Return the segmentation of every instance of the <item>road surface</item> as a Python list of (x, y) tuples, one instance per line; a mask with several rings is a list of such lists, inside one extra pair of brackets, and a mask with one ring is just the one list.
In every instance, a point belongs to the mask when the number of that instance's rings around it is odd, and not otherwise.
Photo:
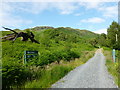
[(107, 68), (105, 65), (105, 58), (103, 54), (102, 53), (102, 49), (98, 49), (95, 54), (94, 57), (89, 60), (84, 64), (76, 68), (65, 76), (65, 77), (60, 80), (54, 84), (53, 84), (51, 88), (117, 88), (117, 87), (114, 83), (113, 77), (108, 73)]

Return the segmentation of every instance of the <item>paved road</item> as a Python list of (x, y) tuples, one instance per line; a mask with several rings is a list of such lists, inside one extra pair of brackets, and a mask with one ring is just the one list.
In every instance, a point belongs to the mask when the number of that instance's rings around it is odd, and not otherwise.
[(117, 87), (114, 83), (112, 76), (110, 75), (109, 74), (105, 65), (105, 58), (103, 54), (102, 53), (102, 49), (98, 49), (95, 54), (93, 58), (92, 58), (87, 62), (83, 65), (80, 66), (76, 68), (65, 76), (65, 77), (60, 80), (54, 84), (53, 83), (52, 88), (117, 88)]

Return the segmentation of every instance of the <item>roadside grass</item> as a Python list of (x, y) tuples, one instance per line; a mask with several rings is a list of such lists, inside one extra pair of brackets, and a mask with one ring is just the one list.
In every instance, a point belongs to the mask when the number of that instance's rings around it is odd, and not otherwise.
[[(33, 72), (36, 73), (38, 75), (38, 79), (32, 80), (34, 81), (29, 81), (25, 84), (25, 88), (50, 88), (52, 84), (56, 82), (63, 77), (69, 72), (75, 68), (81, 65), (82, 64), (83, 64), (87, 61), (92, 57), (93, 57), (95, 50), (93, 51), (89, 51), (83, 52), (82, 56), (80, 57), (82, 58), (77, 58), (74, 60), (68, 61), (70, 62), (62, 60), (61, 59), (60, 63), (55, 62), (45, 66), (45, 67), (41, 69), (40, 67), (37, 71)], [(36, 68), (34, 68), (36, 71), (37, 66)]]
[[(114, 63), (112, 59), (112, 50), (108, 48), (104, 48), (104, 51), (103, 52), (106, 57), (106, 65), (109, 72), (114, 78), (115, 84), (120, 87), (119, 84), (120, 86), (119, 78), (120, 80), (120, 77), (117, 76), (120, 74), (120, 68), (118, 64), (118, 58), (116, 58), (116, 62)], [(116, 56), (117, 54), (119, 52), (116, 52)]]

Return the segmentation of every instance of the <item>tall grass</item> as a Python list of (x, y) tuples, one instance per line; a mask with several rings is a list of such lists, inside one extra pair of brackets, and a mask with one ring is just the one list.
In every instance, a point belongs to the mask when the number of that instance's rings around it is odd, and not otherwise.
[(41, 68), (37, 71), (34, 73), (38, 73), (39, 77), (39, 78), (32, 81), (28, 81), (25, 85), (25, 88), (47, 88), (51, 87), (51, 85), (63, 77), (69, 72), (78, 66), (82, 64), (83, 64), (94, 55), (94, 51), (90, 51), (88, 52), (83, 52), (83, 56), (82, 54), (81, 58), (77, 58), (74, 60), (72, 60), (69, 62), (62, 60), (61, 60), (59, 64), (56, 62), (52, 63), (48, 65), (43, 69), (41, 71)]

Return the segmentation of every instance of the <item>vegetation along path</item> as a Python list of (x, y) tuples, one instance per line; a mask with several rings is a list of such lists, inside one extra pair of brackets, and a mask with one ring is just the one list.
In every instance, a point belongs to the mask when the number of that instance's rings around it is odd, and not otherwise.
[(91, 58), (88, 62), (83, 65), (78, 67), (69, 73), (63, 78), (56, 83), (52, 85), (52, 88), (117, 88), (117, 87), (114, 83), (112, 76), (110, 75), (109, 74), (107, 70), (107, 67), (105, 65), (105, 58), (103, 54), (102, 53), (102, 49), (98, 49), (95, 54), (93, 58)]

